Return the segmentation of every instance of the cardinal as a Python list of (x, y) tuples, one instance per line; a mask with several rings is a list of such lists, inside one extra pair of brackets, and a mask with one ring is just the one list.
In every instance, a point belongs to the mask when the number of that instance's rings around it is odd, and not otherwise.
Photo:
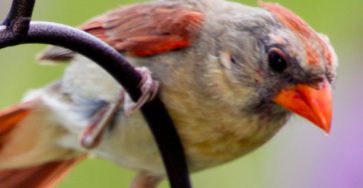
[(331, 130), (332, 102), (332, 85), (336, 76), (337, 60), (334, 50), (326, 36), (318, 33), (299, 17), (289, 10), (278, 4), (259, 1), (259, 7), (252, 7), (223, 0), (158, 0), (149, 2), (120, 7), (85, 23), (80, 28), (106, 42), (124, 55), (136, 68), (143, 78), (139, 85), (142, 95), (138, 101), (132, 101), (122, 87), (108, 74), (93, 62), (72, 51), (58, 47), (50, 47), (38, 58), (54, 63), (65, 62), (69, 63), (62, 78), (42, 88), (29, 91), (21, 102), (0, 112), (0, 187), (51, 187), (61, 180), (73, 166), (90, 155), (113, 162), (118, 165), (135, 170), (139, 173), (131, 184), (131, 188), (155, 188), (165, 176), (165, 170), (156, 144), (139, 108), (157, 95), (164, 103), (175, 125), (185, 151), (189, 170), (194, 172), (225, 163), (240, 157), (254, 150), (269, 140), (285, 125), (292, 114), (300, 115), (327, 133)]

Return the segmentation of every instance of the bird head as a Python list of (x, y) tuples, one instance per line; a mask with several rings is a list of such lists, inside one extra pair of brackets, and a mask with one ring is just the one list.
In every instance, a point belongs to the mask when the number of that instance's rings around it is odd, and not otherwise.
[[(228, 81), (234, 90), (234, 94), (245, 95), (248, 90), (248, 97), (243, 103), (249, 105), (244, 105), (244, 109), (256, 113), (268, 116), (272, 113), (281, 115), (295, 113), (310, 121), (327, 133), (329, 132), (331, 127), (332, 105), (332, 94), (331, 87), (336, 75), (337, 59), (334, 51), (327, 37), (318, 33), (314, 30), (298, 16), (280, 5), (276, 4), (260, 2), (262, 9), (245, 10), (251, 12), (246, 16), (241, 16), (240, 21), (233, 20), (233, 31), (226, 31), (224, 35), (225, 42), (221, 44), (221, 49), (220, 61), (224, 70), (224, 74), (229, 78)], [(238, 87), (240, 92), (236, 91)], [(233, 40), (233, 45), (227, 45), (232, 43)]]
[[(334, 50), (329, 43), (329, 39), (325, 36), (317, 33), (300, 18), (290, 11), (280, 5), (260, 2), (261, 7), (269, 11), (288, 29), (294, 34), (300, 47), (289, 46), (286, 42), (281, 41), (281, 48), (278, 47), (279, 42), (279, 38), (275, 39), (272, 34), (271, 38), (277, 46), (269, 48), (267, 52), (267, 60), (272, 71), (278, 74), (286, 71), (288, 75), (284, 78), (289, 81), (273, 96), (273, 101), (277, 104), (309, 120), (327, 133), (331, 130), (332, 102), (331, 84), (334, 79), (337, 60)], [(294, 65), (289, 67), (289, 62)]]

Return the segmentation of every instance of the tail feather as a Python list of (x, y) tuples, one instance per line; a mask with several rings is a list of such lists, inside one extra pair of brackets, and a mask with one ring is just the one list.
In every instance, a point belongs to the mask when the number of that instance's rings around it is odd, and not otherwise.
[(84, 158), (84, 153), (83, 155), (77, 152), (73, 153), (71, 150), (59, 147), (55, 144), (57, 137), (65, 131), (61, 127), (53, 125), (52, 122), (46, 119), (47, 115), (48, 109), (41, 105), (40, 101), (34, 100), (33, 101), (21, 103), (13, 106), (0, 112), (0, 188), (48, 188), (52, 187), (62, 179), (72, 168), (79, 161)]
[(27, 103), (22, 103), (22, 104), (11, 107), (5, 110), (0, 112), (0, 137), (4, 135), (10, 131), (17, 123), (27, 116), (31, 109), (27, 108)]
[(0, 171), (0, 187), (7, 188), (28, 188), (26, 187), (33, 188), (47, 188), (54, 187), (72, 168), (76, 163), (80, 161), (83, 157), (77, 158), (62, 161), (52, 162), (38, 166), (21, 169), (16, 169), (6, 170)]

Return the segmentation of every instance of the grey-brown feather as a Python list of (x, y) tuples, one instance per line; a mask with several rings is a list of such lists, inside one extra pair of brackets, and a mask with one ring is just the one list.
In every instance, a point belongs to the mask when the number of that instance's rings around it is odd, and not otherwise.
[(51, 61), (56, 62), (65, 61), (69, 61), (73, 59), (76, 54), (75, 52), (71, 51), (71, 50), (56, 46), (49, 46), (42, 52), (37, 56), (37, 59), (40, 61)]

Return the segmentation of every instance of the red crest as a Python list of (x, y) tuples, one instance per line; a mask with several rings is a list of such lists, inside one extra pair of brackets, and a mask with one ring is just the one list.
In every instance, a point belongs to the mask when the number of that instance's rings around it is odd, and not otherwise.
[(259, 5), (270, 12), (280, 21), (297, 35), (304, 44), (304, 46), (306, 53), (308, 64), (319, 64), (320, 58), (320, 53), (321, 53), (329, 65), (332, 65), (334, 60), (333, 55), (327, 43), (318, 35), (316, 31), (312, 28), (302, 19), (294, 13), (286, 8), (276, 3), (267, 3), (259, 0)]

